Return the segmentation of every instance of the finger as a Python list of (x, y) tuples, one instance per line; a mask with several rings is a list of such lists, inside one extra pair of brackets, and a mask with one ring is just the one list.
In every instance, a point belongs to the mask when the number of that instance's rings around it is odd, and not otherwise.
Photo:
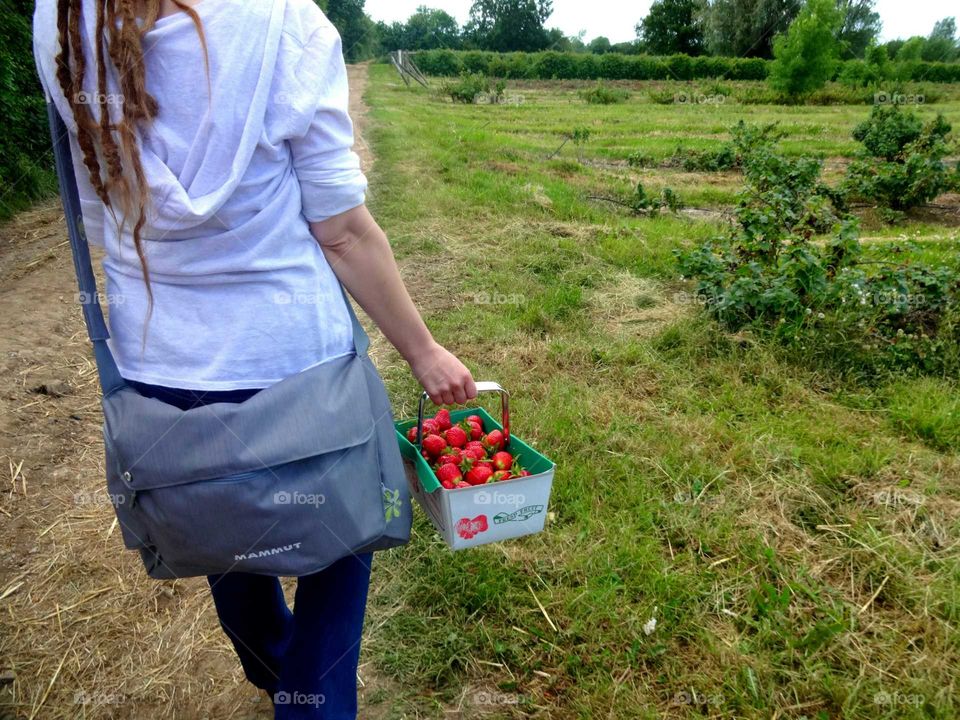
[(442, 397), (445, 405), (455, 405), (453, 393), (448, 390), (443, 393)]
[(439, 407), (443, 405), (443, 400), (441, 395), (437, 393), (428, 393), (431, 401), (434, 405)]
[(459, 384), (454, 388), (453, 393), (456, 404), (461, 405), (465, 403), (467, 399), (467, 395), (464, 386), (461, 384)]
[(472, 376), (469, 376), (466, 382), (464, 387), (466, 394), (467, 400), (475, 399), (478, 395), (475, 381), (473, 380)]

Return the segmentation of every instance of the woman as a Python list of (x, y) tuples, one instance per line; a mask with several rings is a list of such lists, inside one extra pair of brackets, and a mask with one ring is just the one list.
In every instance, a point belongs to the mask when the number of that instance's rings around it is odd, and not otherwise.
[[(142, 393), (186, 409), (216, 402), (242, 402), (260, 390), (306, 369), (353, 352), (351, 321), (340, 288), (341, 282), (403, 356), (435, 404), (463, 403), (477, 394), (470, 372), (457, 358), (433, 340), (404, 287), (386, 237), (364, 206), (366, 182), (354, 153), (345, 68), (338, 33), (311, 0), (105, 0), (38, 0), (35, 17), (35, 54), (42, 82), (67, 117), (87, 239), (104, 247), (113, 354), (125, 379)], [(290, 613), (277, 579), (234, 572), (208, 578), (222, 627), (232, 641), (248, 678), (274, 698), (277, 718), (351, 718), (356, 716), (356, 671), (370, 569), (370, 555), (349, 556), (320, 573), (298, 579), (294, 613)]]

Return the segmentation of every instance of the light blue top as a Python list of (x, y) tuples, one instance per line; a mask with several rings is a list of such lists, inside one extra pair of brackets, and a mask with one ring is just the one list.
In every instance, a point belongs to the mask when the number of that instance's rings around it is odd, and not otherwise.
[[(55, 77), (55, 58), (59, 51), (55, 0), (38, 0), (34, 20), (35, 54), (42, 81), (71, 130), (72, 149), (88, 239), (103, 248), (112, 350), (124, 378), (178, 389), (223, 390), (266, 387), (303, 370), (353, 351), (351, 322), (337, 280), (306, 223), (323, 220), (363, 204), (367, 183), (353, 148), (353, 128), (348, 113), (348, 87), (339, 34), (311, 0), (205, 0), (194, 7), (202, 20), (209, 58), (209, 87), (203, 51), (192, 19), (183, 12), (164, 18), (143, 38), (148, 90), (159, 103), (159, 116), (140, 136), (141, 157), (151, 191), (144, 237), (155, 305), (145, 333), (147, 294), (129, 223), (121, 228), (93, 192), (75, 136), (75, 122)], [(95, 55), (90, 44), (95, 29), (94, 3), (85, 3), (83, 34), (88, 67), (85, 88), (94, 116), (98, 116)], [(114, 118), (120, 107), (116, 70), (109, 66), (107, 110)]]

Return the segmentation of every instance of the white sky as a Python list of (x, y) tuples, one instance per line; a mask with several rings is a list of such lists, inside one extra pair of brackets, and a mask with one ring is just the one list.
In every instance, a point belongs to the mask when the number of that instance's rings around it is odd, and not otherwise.
[[(647, 11), (653, 0), (642, 0), (632, 3), (621, 0), (554, 0), (554, 11), (547, 23), (548, 27), (559, 27), (568, 35), (574, 35), (586, 29), (586, 41), (604, 34), (614, 43), (635, 39), (634, 27)], [(928, 35), (936, 21), (951, 15), (960, 17), (960, 8), (955, 0), (877, 0), (876, 7), (883, 21), (882, 40), (917, 35)], [(366, 10), (373, 19), (388, 21), (405, 20), (421, 5), (445, 10), (456, 18), (462, 25), (468, 18), (472, 0), (366, 0)]]

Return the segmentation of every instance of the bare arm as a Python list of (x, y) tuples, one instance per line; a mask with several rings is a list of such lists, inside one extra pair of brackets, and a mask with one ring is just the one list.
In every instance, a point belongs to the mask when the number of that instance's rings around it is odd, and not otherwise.
[(365, 206), (359, 207), (310, 226), (313, 234), (338, 278), (409, 364), (415, 376), (436, 404), (461, 404), (476, 397), (476, 387), (470, 372), (456, 357), (435, 341), (419, 314), (404, 285), (387, 238)]

